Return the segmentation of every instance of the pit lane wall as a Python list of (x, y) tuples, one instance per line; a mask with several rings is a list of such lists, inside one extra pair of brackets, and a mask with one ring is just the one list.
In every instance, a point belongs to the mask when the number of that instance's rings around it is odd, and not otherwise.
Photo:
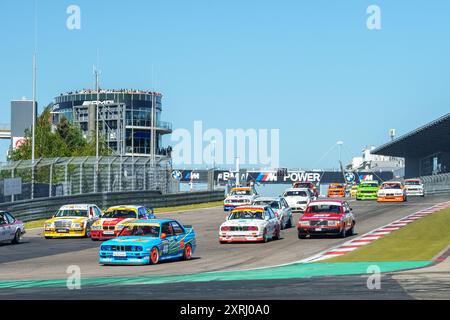
[(224, 191), (212, 191), (185, 193), (165, 194), (155, 191), (136, 191), (133, 192), (99, 193), (93, 194), (66, 196), (32, 200), (18, 201), (11, 203), (4, 203), (0, 204), (0, 210), (11, 212), (16, 218), (25, 222), (30, 221), (48, 218), (55, 214), (61, 206), (69, 204), (97, 204), (101, 209), (106, 209), (111, 206), (129, 204), (142, 205), (155, 208), (169, 207), (202, 203), (225, 200)]

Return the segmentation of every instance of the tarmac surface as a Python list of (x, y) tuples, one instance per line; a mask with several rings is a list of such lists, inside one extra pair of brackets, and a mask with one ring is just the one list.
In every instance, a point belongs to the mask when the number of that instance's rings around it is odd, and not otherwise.
[[(221, 208), (213, 208), (178, 213), (162, 214), (158, 217), (174, 218), (185, 224), (193, 225), (196, 231), (198, 247), (193, 260), (164, 263), (154, 266), (119, 266), (109, 267), (98, 265), (98, 250), (100, 243), (85, 239), (59, 239), (47, 240), (42, 237), (42, 230), (38, 229), (28, 231), (23, 243), (15, 246), (0, 245), (0, 281), (21, 280), (68, 279), (67, 268), (73, 265), (79, 266), (83, 278), (110, 277), (127, 277), (193, 274), (206, 272), (240, 270), (273, 266), (296, 262), (349, 240), (335, 237), (316, 237), (312, 239), (299, 240), (295, 228), (282, 231), (282, 239), (263, 244), (234, 244), (220, 245), (217, 239), (218, 229), (226, 215)], [(367, 276), (345, 276), (298, 279), (244, 281), (223, 281), (182, 283), (120, 285), (106, 284), (91, 286), (83, 286), (81, 290), (69, 290), (64, 287), (55, 288), (43, 287), (16, 289), (0, 289), (0, 299), (89, 299), (93, 298), (110, 299), (267, 299), (415, 299), (439, 298), (449, 288), (450, 276), (443, 275), (445, 281), (429, 279), (437, 285), (423, 286), (423, 274), (414, 276), (385, 274), (382, 278), (381, 290), (368, 290), (367, 285)], [(423, 198), (412, 198), (406, 203), (379, 204), (375, 202), (350, 201), (357, 220), (356, 233), (363, 234), (420, 210), (448, 200), (448, 196), (434, 196)], [(428, 287), (435, 291), (428, 296), (422, 294)]]

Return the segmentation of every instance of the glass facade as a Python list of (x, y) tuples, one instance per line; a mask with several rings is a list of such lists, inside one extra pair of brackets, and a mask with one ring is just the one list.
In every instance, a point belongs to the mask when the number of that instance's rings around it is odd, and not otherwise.
[[(98, 99), (96, 93), (91, 90), (82, 90), (82, 91), (63, 94), (55, 98), (53, 122), (55, 126), (62, 116), (66, 117), (70, 122), (78, 124), (87, 138), (95, 129), (96, 109), (97, 99), (101, 102), (99, 109), (100, 118), (99, 129), (108, 142), (109, 146), (119, 154), (132, 155), (151, 155), (151, 134), (154, 129), (156, 136), (156, 143), (155, 148), (156, 154), (167, 155), (167, 150), (161, 145), (162, 135), (172, 133), (171, 123), (161, 121), (162, 105), (162, 95), (154, 92), (131, 90), (101, 90)], [(152, 117), (154, 111), (156, 116), (154, 128), (152, 128)]]
[(435, 174), (450, 173), (450, 153), (440, 152), (442, 153), (437, 153), (421, 159), (420, 164), (420, 175), (422, 176), (437, 175)]

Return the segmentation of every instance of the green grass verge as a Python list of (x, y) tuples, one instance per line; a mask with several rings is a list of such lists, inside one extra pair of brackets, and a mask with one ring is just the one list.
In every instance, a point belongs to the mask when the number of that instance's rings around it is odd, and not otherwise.
[(371, 261), (375, 262), (382, 261), (415, 261), (430, 260), (441, 252), (450, 245), (450, 209), (446, 209), (428, 216), (410, 224), (368, 245), (354, 251), (343, 256), (327, 260), (326, 263), (335, 262), (352, 262)]
[[(168, 213), (172, 212), (192, 210), (199, 209), (213, 208), (214, 207), (223, 206), (223, 201), (217, 201), (213, 202), (210, 202), (197, 204), (177, 206), (172, 207), (156, 208), (155, 207), (154, 211), (156, 215), (164, 213)], [(47, 219), (40, 219), (42, 220), (38, 220), (27, 222), (25, 224), (25, 229), (41, 228)]]

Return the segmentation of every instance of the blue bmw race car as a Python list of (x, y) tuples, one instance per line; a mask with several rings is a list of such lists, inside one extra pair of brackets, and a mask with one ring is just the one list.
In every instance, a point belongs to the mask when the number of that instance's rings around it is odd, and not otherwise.
[(102, 244), (100, 248), (99, 259), (100, 264), (107, 265), (125, 265), (129, 264), (135, 265), (156, 264), (161, 261), (179, 259), (190, 260), (196, 248), (196, 236), (194, 230), (191, 226), (184, 226), (175, 220), (169, 219), (156, 219), (154, 220), (136, 220), (126, 224), (119, 236)]

